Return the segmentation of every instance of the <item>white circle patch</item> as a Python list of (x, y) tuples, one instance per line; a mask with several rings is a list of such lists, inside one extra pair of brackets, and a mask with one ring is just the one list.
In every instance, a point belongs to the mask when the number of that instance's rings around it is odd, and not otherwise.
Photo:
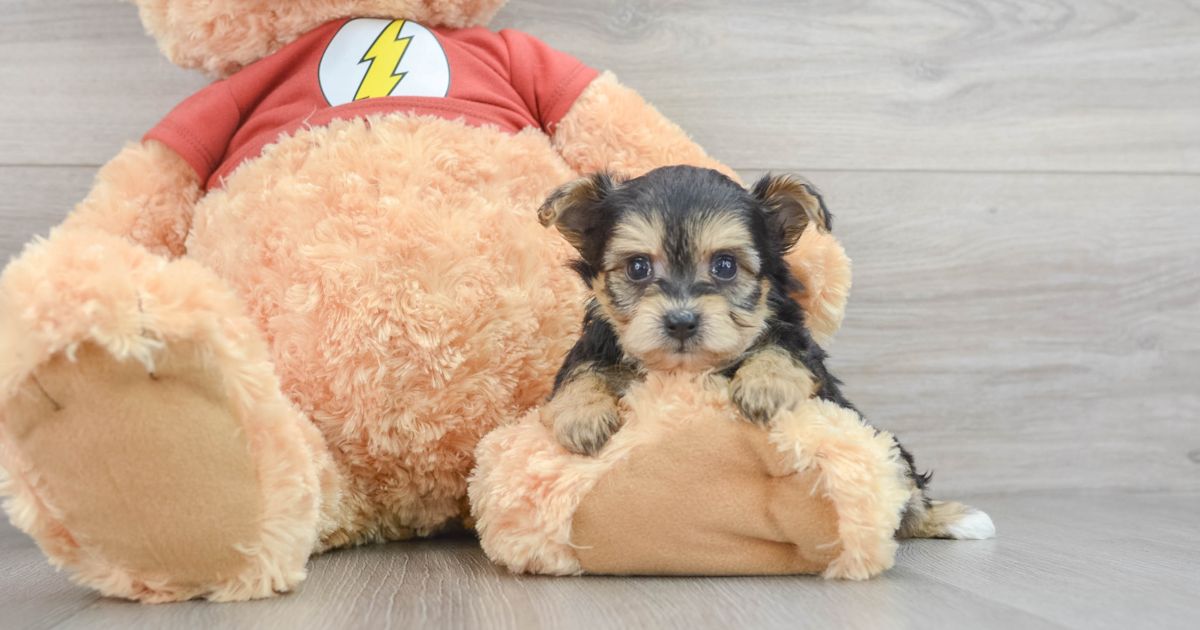
[(363, 99), (390, 96), (445, 97), (450, 87), (450, 70), (446, 55), (435, 35), (425, 27), (409, 21), (363, 18), (350, 20), (342, 26), (329, 43), (320, 61), (318, 76), (322, 93), (332, 107)]

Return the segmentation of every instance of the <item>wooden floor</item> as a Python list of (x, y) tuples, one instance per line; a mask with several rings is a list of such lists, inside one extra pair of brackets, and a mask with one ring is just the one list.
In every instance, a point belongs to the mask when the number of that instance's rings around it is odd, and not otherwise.
[[(1200, 32), (1200, 8), (1186, 0), (906, 0), (879, 2), (697, 0), (693, 2), (512, 0), (491, 25), (523, 29), (599, 68), (612, 69), (721, 159), (749, 177), (769, 170), (802, 172), (824, 190), (855, 268), (855, 286), (845, 325), (832, 346), (831, 368), (847, 382), (846, 394), (878, 425), (896, 431), (924, 467), (935, 468), (935, 495), (973, 498), (997, 521), (999, 539), (981, 542), (922, 541), (903, 545), (895, 570), (864, 584), (829, 583), (807, 578), (679, 579), (548, 579), (510, 576), (488, 563), (469, 538), (340, 551), (312, 560), (310, 578), (297, 593), (273, 601), (234, 605), (188, 604), (148, 607), (101, 599), (54, 573), (28, 539), (0, 523), (0, 627), (647, 627), (1192, 628), (1200, 626)], [(143, 33), (133, 6), (113, 0), (0, 0), (0, 260), (57, 223), (87, 191), (96, 168), (208, 80), (171, 66)]]
[(893, 628), (945, 629), (1194, 629), (1200, 614), (1200, 551), (1195, 523), (1200, 522), (1200, 493), (1115, 494), (1031, 495), (977, 498), (973, 502), (996, 516), (1000, 537), (985, 541), (913, 541), (903, 543), (894, 569), (867, 582), (830, 582), (814, 577), (679, 578), (562, 578), (514, 576), (488, 562), (473, 538), (441, 539), (337, 551), (312, 560), (309, 579), (295, 593), (272, 600), (234, 604), (186, 603), (150, 606), (102, 598), (56, 574), (30, 540), (6, 525), (0, 525), (0, 549), (6, 566), (0, 583), (0, 626), (6, 628), (110, 628), (117, 630), (172, 628), (243, 628), (292, 630), (296, 628), (548, 628), (801, 628), (887, 630)]

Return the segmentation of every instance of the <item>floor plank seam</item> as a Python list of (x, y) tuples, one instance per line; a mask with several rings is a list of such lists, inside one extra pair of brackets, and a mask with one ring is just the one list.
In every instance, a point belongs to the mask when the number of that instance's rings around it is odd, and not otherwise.
[[(944, 175), (1045, 176), (1098, 176), (1141, 177), (1200, 177), (1200, 171), (1123, 171), (1101, 170), (1037, 170), (939, 169), (893, 169), (850, 167), (840, 168), (832, 167), (778, 166), (744, 166), (730, 165), (732, 169), (739, 172), (785, 172), (889, 174)], [(105, 165), (100, 163), (0, 163), (0, 168), (87, 168), (98, 169)]]

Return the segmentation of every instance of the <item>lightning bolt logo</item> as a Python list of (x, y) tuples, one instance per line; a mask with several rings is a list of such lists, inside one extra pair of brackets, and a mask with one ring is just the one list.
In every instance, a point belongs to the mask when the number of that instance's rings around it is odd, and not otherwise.
[(394, 20), (379, 35), (359, 63), (367, 62), (371, 64), (359, 86), (354, 98), (355, 101), (368, 98), (386, 97), (404, 77), (406, 73), (396, 71), (413, 37), (399, 38), (399, 34), (406, 20)]

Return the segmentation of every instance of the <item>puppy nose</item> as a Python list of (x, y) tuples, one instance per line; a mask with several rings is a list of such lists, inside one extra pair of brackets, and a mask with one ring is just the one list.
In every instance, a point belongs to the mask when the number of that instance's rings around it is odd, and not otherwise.
[(677, 340), (685, 340), (695, 335), (698, 327), (698, 316), (695, 312), (687, 310), (677, 310), (667, 313), (664, 317), (664, 324), (667, 331), (668, 335)]

